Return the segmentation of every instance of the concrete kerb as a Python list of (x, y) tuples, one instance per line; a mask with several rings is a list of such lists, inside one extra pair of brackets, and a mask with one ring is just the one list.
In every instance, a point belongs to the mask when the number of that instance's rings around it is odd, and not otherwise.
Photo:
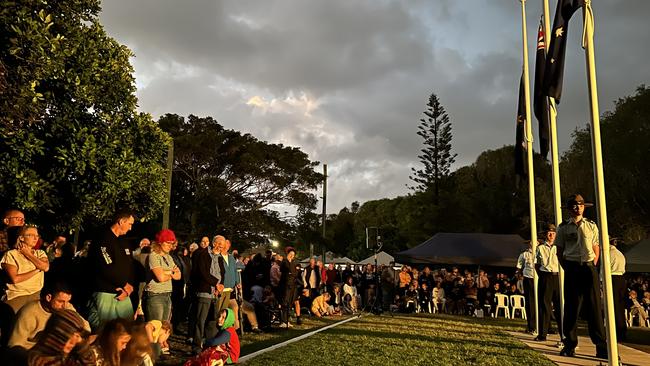
[(321, 332), (335, 327), (353, 320), (357, 319), (361, 317), (361, 315), (357, 315), (352, 317), (324, 327), (315, 330), (285, 341), (271, 346), (244, 356), (240, 357), (238, 361), (241, 363), (243, 363), (255, 357), (265, 353), (285, 346), (292, 343), (309, 337)]

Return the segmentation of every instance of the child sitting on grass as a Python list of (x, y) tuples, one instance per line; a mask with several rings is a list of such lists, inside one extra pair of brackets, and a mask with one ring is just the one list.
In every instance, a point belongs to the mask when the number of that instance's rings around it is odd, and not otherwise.
[(232, 309), (228, 308), (221, 311), (219, 315), (218, 324), (220, 329), (215, 337), (204, 341), (204, 350), (196, 357), (186, 362), (183, 366), (217, 366), (225, 364), (234, 364), (238, 361), (240, 353), (240, 345), (238, 336), (234, 327), (235, 319), (235, 315)]
[(329, 293), (325, 292), (314, 299), (313, 303), (312, 301), (311, 312), (317, 317), (332, 315), (340, 315), (340, 313), (335, 312), (334, 307), (328, 303), (331, 297)]

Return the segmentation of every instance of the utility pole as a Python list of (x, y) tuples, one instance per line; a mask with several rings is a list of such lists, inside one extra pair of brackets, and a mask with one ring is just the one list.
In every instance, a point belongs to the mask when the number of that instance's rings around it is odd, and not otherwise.
[(166, 201), (164, 205), (162, 229), (166, 229), (169, 228), (169, 221), (170, 211), (171, 197), (172, 175), (174, 155), (174, 145), (173, 138), (168, 149), (167, 165), (167, 169), (166, 196)]
[(322, 238), (323, 242), (322, 251), (322, 261), (324, 265), (326, 262), (325, 251), (325, 247), (324, 242), (325, 244), (326, 226), (326, 213), (327, 191), (327, 164), (323, 164), (323, 194), (322, 201), (323, 199), (322, 208)]
[(323, 183), (323, 195), (322, 200), (323, 198), (322, 211), (322, 235), (323, 239), (325, 238), (326, 228), (326, 213), (327, 191), (327, 164), (323, 164), (323, 176), (324, 174)]

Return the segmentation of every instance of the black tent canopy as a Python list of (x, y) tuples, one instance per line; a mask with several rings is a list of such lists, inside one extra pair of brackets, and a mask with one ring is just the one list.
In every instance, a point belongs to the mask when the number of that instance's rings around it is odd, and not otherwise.
[(632, 247), (628, 250), (626, 250), (624, 254), (626, 258), (626, 272), (650, 272), (650, 239), (646, 239), (639, 242)]
[(395, 254), (396, 262), (419, 264), (447, 264), (515, 267), (519, 254), (527, 247), (524, 240), (520, 235), (509, 235), (474, 233), (438, 233), (418, 246)]

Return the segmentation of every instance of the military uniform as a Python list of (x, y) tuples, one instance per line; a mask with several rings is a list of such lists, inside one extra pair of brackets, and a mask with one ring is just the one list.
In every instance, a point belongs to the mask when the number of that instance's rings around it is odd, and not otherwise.
[(578, 315), (582, 313), (587, 317), (590, 338), (596, 346), (597, 354), (607, 354), (607, 349), (602, 310), (602, 302), (600, 292), (600, 284), (597, 270), (594, 263), (596, 256), (592, 246), (598, 245), (598, 226), (592, 221), (583, 217), (577, 224), (572, 217), (560, 224), (557, 231), (556, 244), (558, 251), (562, 250), (563, 256), (560, 260), (565, 272), (564, 292), (565, 297), (563, 327), (565, 354), (571, 354), (575, 349), (578, 343), (577, 332), (577, 325)]
[(612, 245), (610, 248), (610, 260), (612, 280), (614, 307), (616, 327), (617, 339), (621, 341), (626, 339), (627, 323), (626, 325), (625, 313), (627, 296), (627, 286), (624, 277), (626, 261), (624, 255), (618, 250), (616, 246)]
[(562, 339), (561, 308), (559, 286), (559, 265), (557, 255), (557, 248), (551, 243), (546, 242), (537, 247), (536, 259), (536, 263), (539, 267), (538, 273), (539, 279), (538, 287), (539, 309), (539, 340), (545, 340), (551, 325), (551, 312), (553, 312), (558, 326), (558, 330)]
[(535, 259), (531, 249), (530, 248), (521, 253), (518, 259), (516, 267), (521, 270), (524, 277), (523, 283), (524, 287), (525, 306), (527, 317), (527, 331), (532, 333), (536, 330), (535, 322), (536, 316), (534, 282), (535, 266), (534, 268)]

